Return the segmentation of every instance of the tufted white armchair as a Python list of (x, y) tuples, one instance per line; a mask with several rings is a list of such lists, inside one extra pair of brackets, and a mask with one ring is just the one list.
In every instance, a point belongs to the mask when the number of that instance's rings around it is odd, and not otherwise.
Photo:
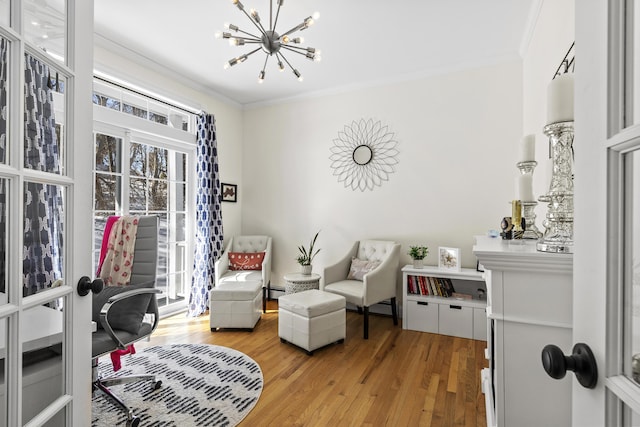
[[(272, 248), (272, 238), (264, 235), (242, 235), (233, 237), (229, 242), (225, 251), (215, 264), (215, 284), (210, 293), (210, 321), (212, 331), (218, 328), (252, 328), (260, 318), (260, 307), (264, 313), (266, 309), (266, 291), (270, 287)], [(244, 253), (253, 253), (264, 252), (265, 255), (259, 270), (230, 270), (229, 252)]]
[[(391, 241), (369, 240), (356, 241), (350, 251), (339, 261), (333, 265), (324, 268), (324, 281), (320, 288), (327, 292), (335, 293), (345, 297), (346, 301), (355, 305), (364, 312), (364, 339), (368, 339), (368, 324), (369, 306), (390, 299), (394, 325), (398, 325), (396, 295), (396, 282), (400, 251), (400, 244)], [(353, 258), (369, 261), (380, 261), (379, 265), (362, 276), (362, 280), (348, 279)]]
[[(233, 271), (229, 270), (229, 260), (227, 254), (230, 252), (252, 253), (259, 252), (265, 252), (265, 257), (262, 264), (262, 268), (258, 275), (261, 277), (263, 287), (270, 290), (272, 237), (261, 235), (251, 235), (243, 236), (241, 235), (231, 238), (223, 255), (215, 264), (215, 285), (217, 286), (223, 281), (238, 279), (238, 271)], [(258, 273), (253, 277), (257, 278)]]

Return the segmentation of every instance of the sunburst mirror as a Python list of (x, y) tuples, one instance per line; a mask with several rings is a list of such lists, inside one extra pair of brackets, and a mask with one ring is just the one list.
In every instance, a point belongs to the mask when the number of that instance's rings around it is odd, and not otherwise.
[(358, 189), (362, 192), (373, 189), (389, 179), (389, 175), (395, 171), (394, 167), (398, 162), (396, 158), (398, 151), (396, 147), (398, 142), (394, 140), (394, 133), (388, 130), (388, 126), (384, 125), (379, 121), (360, 119), (344, 126), (343, 130), (338, 132), (338, 137), (334, 139), (330, 157), (333, 173), (344, 186), (353, 190)]

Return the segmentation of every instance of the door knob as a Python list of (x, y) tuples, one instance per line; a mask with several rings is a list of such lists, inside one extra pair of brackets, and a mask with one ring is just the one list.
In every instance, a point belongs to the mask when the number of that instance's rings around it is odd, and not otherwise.
[(559, 347), (550, 344), (544, 347), (542, 351), (542, 363), (545, 370), (549, 376), (556, 379), (560, 379), (564, 377), (567, 370), (574, 372), (579, 383), (586, 388), (595, 388), (598, 376), (596, 361), (594, 356), (588, 345), (581, 343), (577, 343), (573, 348), (573, 354), (569, 356), (565, 356)]
[(77, 291), (80, 296), (86, 296), (91, 291), (96, 294), (101, 292), (103, 288), (104, 284), (102, 279), (97, 278), (92, 281), (90, 277), (84, 276), (78, 281)]

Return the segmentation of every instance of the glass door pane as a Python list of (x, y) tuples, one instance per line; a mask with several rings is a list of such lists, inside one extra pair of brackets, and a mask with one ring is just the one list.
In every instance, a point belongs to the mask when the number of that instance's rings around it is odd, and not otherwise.
[(25, 54), (25, 115), (24, 168), (59, 174), (64, 174), (65, 134), (64, 130), (65, 116), (65, 92), (66, 80), (63, 75), (52, 67), (29, 54)]
[(63, 245), (64, 239), (64, 188), (60, 186), (30, 182), (24, 182), (24, 219), (23, 256), (22, 260), (23, 268), (23, 296), (33, 295), (59, 285), (66, 276), (63, 271), (64, 265), (63, 259), (64, 251)]
[[(46, 407), (65, 394), (63, 370), (64, 362), (64, 346), (62, 298), (41, 305), (37, 305), (24, 311), (22, 315), (22, 328), (21, 332), (23, 344), (23, 362), (22, 379), (23, 397), (22, 416), (25, 424)], [(49, 425), (64, 425), (64, 414), (60, 412), (50, 420)]]
[(66, 0), (23, 0), (24, 10), (24, 20), (23, 24), (26, 41), (43, 50), (50, 56), (61, 63), (65, 63), (66, 49), (66, 29), (67, 25), (66, 14)]

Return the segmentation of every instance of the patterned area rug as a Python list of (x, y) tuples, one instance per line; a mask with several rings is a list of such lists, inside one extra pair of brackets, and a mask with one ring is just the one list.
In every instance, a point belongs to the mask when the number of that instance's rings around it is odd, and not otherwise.
[[(150, 381), (144, 381), (110, 387), (114, 393), (123, 399), (140, 419), (140, 426), (235, 426), (248, 414), (258, 401), (263, 387), (263, 376), (259, 365), (247, 355), (230, 348), (212, 345), (176, 344), (146, 348), (132, 356), (122, 356), (122, 369), (115, 374), (109, 357), (99, 363), (99, 374), (104, 377), (144, 374), (155, 374), (157, 380), (162, 380), (162, 385), (155, 391)], [(93, 397), (92, 416), (92, 427), (126, 426), (126, 415), (118, 409), (102, 393), (96, 392)]]

